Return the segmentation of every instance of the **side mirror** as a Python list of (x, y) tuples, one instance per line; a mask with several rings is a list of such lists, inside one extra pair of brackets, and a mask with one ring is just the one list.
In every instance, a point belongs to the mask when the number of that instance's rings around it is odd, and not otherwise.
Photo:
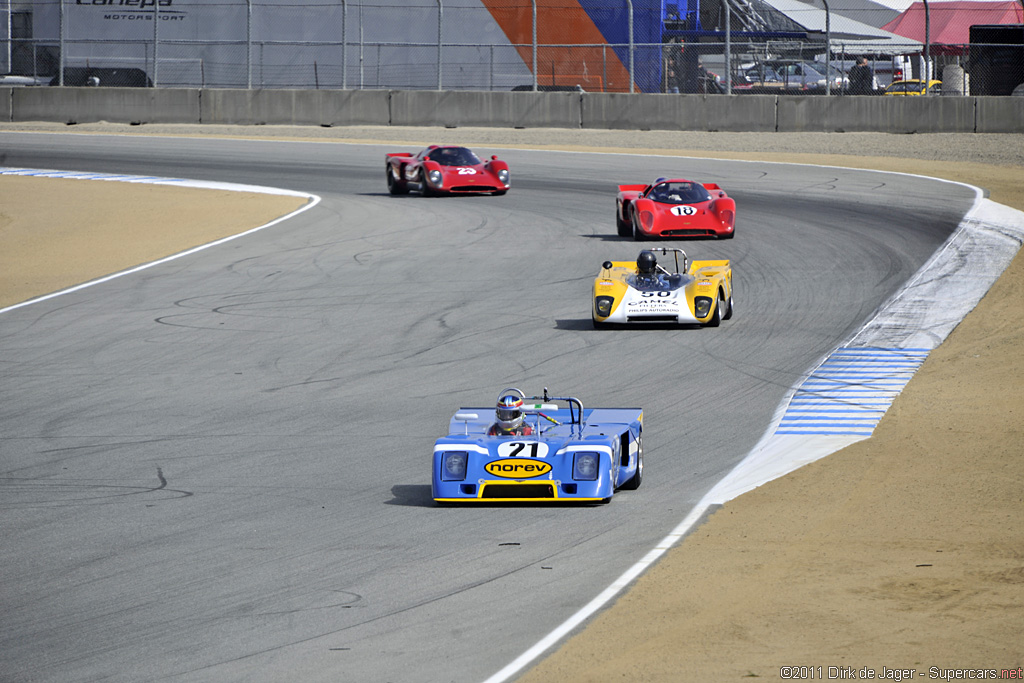
[(491, 159), (493, 160), (497, 160), (497, 156), (495, 155), (491, 155)]
[(602, 265), (603, 270), (604, 269), (611, 269), (613, 265), (614, 264), (610, 261), (605, 261)]

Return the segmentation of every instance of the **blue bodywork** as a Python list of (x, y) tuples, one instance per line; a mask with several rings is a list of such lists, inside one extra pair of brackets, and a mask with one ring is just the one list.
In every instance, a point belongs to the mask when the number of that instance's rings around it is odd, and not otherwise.
[(437, 502), (475, 502), (550, 501), (607, 502), (618, 488), (634, 489), (639, 485), (642, 474), (642, 410), (638, 408), (601, 408), (585, 409), (572, 405), (561, 407), (551, 404), (537, 404), (526, 409), (526, 421), (534, 432), (527, 436), (489, 436), (488, 431), (494, 420), (494, 408), (461, 408), (451, 420), (448, 435), (435, 441), (433, 456), (432, 495)]

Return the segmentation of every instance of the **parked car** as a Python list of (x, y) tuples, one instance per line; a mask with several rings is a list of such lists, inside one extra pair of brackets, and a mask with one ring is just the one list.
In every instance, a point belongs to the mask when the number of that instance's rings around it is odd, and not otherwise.
[[(925, 94), (924, 87), (924, 82), (920, 79), (909, 79), (894, 82), (885, 88), (885, 96), (918, 96)], [(928, 85), (927, 95), (939, 95), (941, 90), (942, 81), (938, 80), (929, 80)]]
[(826, 90), (826, 83), (831, 82), (832, 92), (838, 92), (848, 85), (848, 78), (838, 67), (831, 68), (830, 81), (825, 74), (826, 66), (815, 62), (792, 60), (770, 60), (762, 63), (755, 64), (741, 71), (739, 81), (733, 84), (733, 90), (740, 92), (765, 93), (783, 92), (797, 94), (823, 94)]

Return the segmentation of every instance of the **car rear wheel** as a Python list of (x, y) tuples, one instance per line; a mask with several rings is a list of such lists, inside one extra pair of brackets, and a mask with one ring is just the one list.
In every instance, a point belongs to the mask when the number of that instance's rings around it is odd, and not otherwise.
[(632, 233), (634, 241), (641, 241), (643, 237), (638, 228), (638, 215), (634, 212), (631, 213)]
[(728, 320), (732, 318), (733, 314), (733, 298), (731, 294), (727, 301), (726, 311), (722, 317), (723, 320)]

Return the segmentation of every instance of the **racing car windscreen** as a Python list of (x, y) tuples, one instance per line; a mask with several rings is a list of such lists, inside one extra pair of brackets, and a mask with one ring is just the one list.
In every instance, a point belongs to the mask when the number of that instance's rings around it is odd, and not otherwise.
[(472, 166), (479, 165), (483, 162), (472, 151), (467, 148), (461, 147), (447, 147), (434, 150), (430, 153), (429, 158), (443, 166)]
[(690, 204), (703, 202), (711, 199), (709, 192), (701, 184), (685, 181), (659, 183), (653, 188), (648, 196), (653, 200), (661, 203), (678, 204)]

